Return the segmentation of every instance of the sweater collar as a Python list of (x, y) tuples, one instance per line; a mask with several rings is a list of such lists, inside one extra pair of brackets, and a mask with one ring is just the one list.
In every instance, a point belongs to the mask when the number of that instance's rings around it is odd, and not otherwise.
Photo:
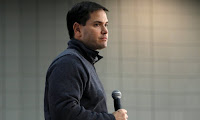
[(71, 39), (68, 43), (68, 49), (75, 49), (81, 53), (87, 60), (93, 64), (94, 64), (98, 61), (103, 58), (103, 57), (99, 55), (99, 52), (91, 49), (86, 46), (80, 41), (76, 39), (72, 38), (74, 39)]

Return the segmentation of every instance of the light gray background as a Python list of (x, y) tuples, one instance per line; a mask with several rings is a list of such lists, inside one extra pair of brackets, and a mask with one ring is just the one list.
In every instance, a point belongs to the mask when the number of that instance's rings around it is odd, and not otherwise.
[[(106, 6), (111, 11), (108, 13), (109, 25), (109, 38), (108, 47), (100, 52), (105, 58), (96, 64), (96, 68), (107, 93), (107, 97), (109, 112), (113, 112), (113, 103), (111, 94), (114, 89), (118, 89), (123, 93), (122, 106), (128, 110), (129, 120), (199, 120), (200, 116), (200, 0), (92, 0)], [(55, 57), (57, 55), (67, 47), (68, 36), (65, 19), (66, 14), (73, 4), (82, 1), (64, 0), (0, 0), (0, 120), (44, 120), (43, 109), (43, 101), (45, 81), (45, 77), (48, 66)]]

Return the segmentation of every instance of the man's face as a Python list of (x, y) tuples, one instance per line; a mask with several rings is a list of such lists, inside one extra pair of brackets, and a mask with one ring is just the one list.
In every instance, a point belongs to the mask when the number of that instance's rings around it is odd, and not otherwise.
[(80, 39), (85, 45), (94, 50), (101, 49), (107, 47), (108, 33), (108, 28), (107, 30), (108, 22), (107, 16), (104, 10), (97, 10), (99, 11), (95, 11), (90, 14), (90, 19), (87, 21), (85, 26), (83, 26), (81, 25), (80, 31), (81, 29), (81, 35)]

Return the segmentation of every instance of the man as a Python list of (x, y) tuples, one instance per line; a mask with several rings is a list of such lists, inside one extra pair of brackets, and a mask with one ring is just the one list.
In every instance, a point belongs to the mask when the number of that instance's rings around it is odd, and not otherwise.
[(110, 115), (107, 110), (106, 99), (105, 93), (102, 85), (97, 75), (94, 65), (95, 62), (102, 58), (96, 50), (105, 48), (107, 46), (108, 34), (108, 21), (106, 13), (108, 10), (104, 7), (96, 3), (92, 2), (82, 2), (77, 4), (68, 12), (67, 17), (67, 23), (69, 34), (71, 39), (68, 44), (68, 48), (57, 57), (52, 63), (47, 71), (45, 91), (44, 108), (45, 116), (45, 120), (125, 120), (128, 118), (126, 109), (121, 109), (117, 111)]

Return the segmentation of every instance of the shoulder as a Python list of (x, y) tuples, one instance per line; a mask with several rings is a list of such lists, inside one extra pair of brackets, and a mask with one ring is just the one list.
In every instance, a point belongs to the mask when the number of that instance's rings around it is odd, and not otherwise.
[(63, 78), (71, 76), (77, 76), (82, 75), (80, 76), (85, 76), (84, 78), (88, 75), (88, 71), (87, 70), (81, 61), (77, 56), (69, 54), (66, 55), (61, 57), (52, 63), (49, 68), (47, 72), (47, 77), (49, 77), (51, 75), (55, 74), (60, 76), (60, 77), (62, 76)]
[(56, 57), (56, 59), (54, 59), (50, 66), (48, 70), (49, 73), (50, 71), (50, 73), (55, 70), (58, 70), (62, 72), (62, 71), (66, 71), (70, 73), (75, 71), (80, 73), (86, 73), (86, 74), (88, 73), (87, 66), (83, 60), (81, 56), (77, 51), (73, 50), (70, 50), (68, 49), (66, 50)]
[(70, 54), (66, 54), (68, 55), (65, 55), (56, 59), (52, 64), (51, 66), (53, 67), (54, 66), (61, 68), (70, 68), (70, 67), (74, 68), (80, 66), (78, 67), (83, 66), (80, 64), (82, 64), (81, 60), (76, 55)]
[(69, 65), (73, 64), (77, 64), (80, 63), (80, 56), (77, 52), (76, 50), (72, 49), (67, 49), (61, 53), (55, 58), (50, 66), (55, 65), (60, 65), (61, 63), (61, 65), (65, 64), (69, 64)]

